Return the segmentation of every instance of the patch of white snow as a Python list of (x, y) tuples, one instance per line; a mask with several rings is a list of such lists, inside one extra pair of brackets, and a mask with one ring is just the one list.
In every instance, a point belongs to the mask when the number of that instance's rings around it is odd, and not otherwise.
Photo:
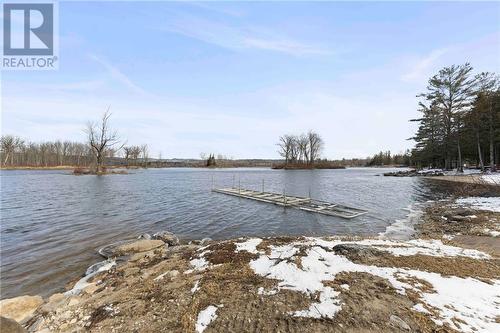
[(465, 198), (457, 199), (456, 203), (461, 206), (469, 206), (474, 209), (483, 210), (487, 211), (500, 212), (500, 197), (469, 197)]
[(490, 174), (481, 176), (481, 179), (485, 182), (489, 184), (500, 185), (500, 173), (496, 173), (494, 174)]
[[(330, 287), (324, 285), (322, 281), (332, 281), (339, 272), (365, 272), (388, 280), (398, 293), (405, 294), (407, 290), (412, 290), (421, 295), (421, 305), (417, 304), (414, 310), (423, 311), (427, 307), (435, 310), (438, 315), (430, 314), (431, 318), (438, 324), (446, 323), (455, 329), (466, 332), (487, 332), (500, 331), (500, 324), (495, 322), (500, 309), (500, 280), (494, 280), (488, 283), (474, 279), (451, 276), (444, 277), (436, 273), (390, 267), (381, 267), (358, 264), (328, 249), (342, 242), (317, 239), (313, 243), (310, 238), (306, 243), (310, 246), (305, 256), (301, 257), (301, 269), (293, 261), (279, 260), (263, 254), (250, 262), (250, 267), (259, 275), (278, 281), (278, 288), (292, 290), (311, 295), (319, 294), (319, 302), (312, 303), (309, 308), (291, 313), (292, 315), (316, 318), (333, 318), (342, 306), (339, 293)], [(377, 243), (385, 246), (384, 251), (406, 255), (416, 254), (421, 246), (425, 252), (444, 256), (464, 255), (477, 257), (479, 252), (467, 253), (462, 249), (446, 246), (441, 243), (419, 240), (402, 243), (378, 240), (366, 240), (352, 243), (363, 244)], [(422, 283), (412, 283), (413, 278), (424, 280), (432, 285), (433, 291), (425, 290)], [(271, 252), (291, 253), (292, 251), (284, 246), (271, 247)], [(322, 244), (316, 247), (314, 243)]]
[(211, 305), (199, 312), (197, 319), (197, 321), (195, 327), (197, 333), (200, 333), (204, 331), (208, 326), (211, 322), (217, 318), (217, 314), (216, 313), (218, 309), (218, 307), (213, 305)]
[(191, 288), (191, 293), (194, 293), (200, 289), (199, 284), (199, 280), (197, 280), (194, 285), (192, 289)]
[(245, 251), (252, 253), (258, 253), (257, 249), (256, 248), (262, 241), (262, 239), (258, 238), (252, 238), (240, 243), (235, 243), (236, 247), (236, 252)]

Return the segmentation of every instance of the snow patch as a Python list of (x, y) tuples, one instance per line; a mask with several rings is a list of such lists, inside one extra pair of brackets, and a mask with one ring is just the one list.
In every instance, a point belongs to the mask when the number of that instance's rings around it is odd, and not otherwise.
[[(249, 264), (256, 274), (278, 281), (278, 288), (297, 291), (312, 296), (319, 292), (319, 301), (311, 304), (309, 308), (290, 313), (295, 316), (318, 318), (333, 318), (341, 308), (340, 292), (324, 285), (322, 281), (332, 281), (339, 272), (362, 272), (374, 275), (388, 280), (398, 293), (405, 294), (408, 289), (420, 294), (420, 303), (415, 306), (416, 311), (427, 311), (426, 308), (434, 309), (438, 315), (428, 312), (432, 319), (439, 324), (445, 323), (458, 330), (466, 332), (485, 332), (500, 331), (500, 324), (494, 322), (500, 310), (500, 280), (492, 280), (491, 284), (470, 278), (463, 278), (452, 276), (444, 277), (436, 273), (392, 267), (382, 267), (357, 264), (343, 256), (337, 255), (328, 249), (339, 243), (374, 244), (385, 245), (384, 251), (405, 255), (420, 253), (414, 249), (424, 248), (427, 253), (441, 256), (452, 255), (463, 255), (475, 257), (480, 253), (467, 253), (462, 249), (446, 246), (439, 242), (417, 240), (404, 243), (399, 243), (380, 240), (367, 240), (356, 242), (343, 242), (336, 240), (310, 239), (305, 242), (295, 244), (295, 246), (305, 245), (309, 246), (305, 256), (301, 257), (301, 269), (292, 261), (280, 260), (276, 257), (263, 254)], [(271, 246), (271, 252), (290, 255), (293, 251), (287, 246)], [(426, 281), (433, 286), (433, 290), (429, 291), (423, 288), (423, 284), (410, 282), (415, 278)]]
[(383, 239), (365, 239), (357, 241), (349, 241), (333, 240), (329, 241), (320, 239), (316, 239), (313, 244), (331, 249), (335, 246), (341, 244), (354, 244), (370, 246), (381, 251), (388, 252), (396, 256), (410, 256), (419, 254), (424, 255), (442, 257), (453, 257), (457, 256), (468, 257), (476, 259), (488, 259), (492, 257), (489, 254), (476, 250), (457, 247), (443, 244), (440, 240), (426, 240), (418, 239), (402, 242)]
[(418, 239), (409, 241), (403, 246), (392, 246), (388, 248), (378, 248), (382, 250), (387, 251), (396, 256), (407, 256), (419, 254), (432, 256), (447, 257), (453, 257), (457, 256), (468, 257), (476, 259), (487, 259), (491, 258), (490, 255), (480, 251), (471, 249), (465, 249), (458, 247), (445, 245), (439, 240), (425, 240)]
[(500, 232), (495, 230), (492, 230), (487, 228), (483, 230), (484, 233), (493, 237), (497, 237), (500, 236)]
[(197, 319), (196, 326), (195, 324), (196, 332), (200, 333), (204, 331), (208, 326), (211, 322), (217, 318), (217, 314), (216, 313), (218, 309), (218, 307), (213, 305), (211, 305), (199, 312)]
[(258, 252), (256, 248), (262, 241), (262, 239), (258, 238), (251, 238), (244, 242), (240, 243), (235, 243), (236, 247), (236, 252), (245, 251), (252, 253), (257, 254)]
[(259, 287), (258, 290), (258, 294), (261, 295), (265, 295), (267, 296), (271, 295), (275, 295), (278, 291), (278, 290), (273, 289), (266, 291), (263, 287)]
[(200, 289), (199, 284), (199, 282), (201, 281), (197, 280), (194, 285), (192, 289), (191, 288), (191, 293), (194, 293)]
[(426, 309), (422, 303), (419, 303), (415, 305), (414, 304), (413, 309), (419, 312), (430, 314), (430, 312)]
[(191, 259), (190, 264), (194, 267), (193, 269), (197, 271), (200, 271), (205, 269), (208, 268), (209, 264), (209, 262), (204, 258), (196, 258), (192, 260)]
[(490, 184), (499, 185), (500, 185), (500, 173), (496, 173), (498, 174), (493, 174), (485, 175), (481, 176), (481, 179), (485, 182)]
[(500, 197), (468, 197), (466, 198), (457, 199), (456, 202), (458, 205), (465, 206), (469, 206), (474, 209), (489, 211), (496, 212), (500, 212)]

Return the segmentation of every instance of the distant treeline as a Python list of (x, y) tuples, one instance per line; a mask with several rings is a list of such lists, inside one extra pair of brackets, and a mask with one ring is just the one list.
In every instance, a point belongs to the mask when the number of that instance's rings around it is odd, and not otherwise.
[(396, 166), (411, 166), (412, 164), (411, 156), (411, 152), (412, 151), (408, 150), (404, 153), (397, 154), (391, 155), (391, 151), (380, 152), (369, 159), (366, 165), (369, 166), (385, 166), (389, 165)]
[(472, 66), (467, 63), (459, 66), (445, 67), (429, 79), (427, 91), (419, 95), (421, 99), (419, 104), (420, 118), (411, 120), (419, 123), (418, 131), (412, 139), (416, 141), (416, 145), (412, 152), (412, 160), (416, 166), (451, 169), (456, 168), (460, 171), (464, 164), (475, 165), (483, 169), (487, 164), (493, 171), (499, 162), (500, 148), (500, 81), (497, 75), (493, 73), (480, 73), (474, 76)]
[[(87, 144), (77, 142), (65, 141), (51, 141), (38, 143), (27, 141), (19, 137), (10, 135), (5, 135), (0, 138), (1, 158), (1, 164), (3, 167), (10, 166), (45, 167), (66, 166), (75, 166), (82, 167), (90, 165), (93, 160), (92, 152)], [(109, 157), (115, 153), (112, 151), (107, 151)]]
[[(11, 135), (5, 135), (0, 138), (0, 155), (2, 167), (58, 167), (63, 166), (83, 168), (91, 168), (95, 162), (95, 157), (88, 144), (84, 143), (67, 141), (51, 141), (36, 143)], [(105, 166), (112, 167), (147, 167), (151, 168), (160, 167), (206, 167), (208, 159), (212, 161), (210, 166), (226, 168), (233, 167), (271, 167), (284, 168), (284, 160), (274, 159), (233, 159), (221, 154), (215, 155), (200, 154), (201, 159), (173, 159), (149, 158), (148, 145), (134, 146), (122, 146), (120, 151), (110, 148), (105, 150)], [(314, 164), (314, 168), (330, 168), (399, 165), (410, 165), (410, 156), (409, 151), (403, 154), (392, 154), (388, 151), (379, 153), (372, 157), (336, 160), (331, 160), (316, 158)], [(295, 164), (289, 163), (287, 168), (305, 168), (308, 164), (303, 160)]]
[[(89, 144), (69, 141), (60, 141), (32, 142), (16, 136), (10, 135), (5, 135), (0, 138), (0, 158), (2, 167), (58, 167), (62, 166), (81, 167), (89, 168), (95, 164), (95, 157)], [(148, 149), (146, 144), (141, 146), (124, 146), (121, 151), (117, 149), (111, 148), (105, 149), (103, 153), (106, 160), (106, 165), (111, 166), (142, 166), (155, 165), (150, 163), (148, 156)]]

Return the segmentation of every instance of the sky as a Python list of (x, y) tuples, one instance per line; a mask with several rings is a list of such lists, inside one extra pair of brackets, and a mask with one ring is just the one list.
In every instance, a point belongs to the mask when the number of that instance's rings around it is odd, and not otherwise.
[(471, 62), (476, 72), (489, 71), (500, 73), (500, 2), (146, 2), (94, 2), (59, 2), (59, 69), (54, 71), (5, 71), (1, 73), (1, 134), (13, 134), (32, 141), (55, 140), (85, 141), (84, 127), (88, 120), (97, 120), (109, 106), (112, 126), (128, 145), (148, 143), (151, 157), (175, 158), (199, 158), (201, 152), (221, 154), (234, 158), (279, 158), (276, 144), (280, 135), (315, 130), (325, 141), (324, 157), (333, 159), (366, 157), (382, 150), (396, 153), (412, 147), (411, 137), (417, 126), (407, 120), (418, 117), (416, 94), (425, 91), (428, 78), (444, 66)]

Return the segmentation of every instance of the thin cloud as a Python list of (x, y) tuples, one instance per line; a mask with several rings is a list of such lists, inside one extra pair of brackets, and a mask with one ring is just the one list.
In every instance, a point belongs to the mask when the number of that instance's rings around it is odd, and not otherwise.
[(328, 51), (318, 48), (315, 46), (305, 44), (291, 40), (277, 40), (253, 38), (248, 38), (243, 41), (243, 43), (246, 47), (259, 49), (286, 53), (296, 55), (319, 55), (332, 53)]
[(212, 6), (209, 2), (203, 1), (201, 2), (187, 2), (184, 4), (191, 6), (196, 7), (201, 9), (218, 13), (233, 17), (240, 17), (244, 16), (244, 12), (241, 10), (232, 9), (228, 8), (224, 8), (219, 5), (220, 6)]
[(312, 55), (322, 55), (331, 54), (331, 51), (313, 44), (298, 41), (287, 36), (283, 36), (272, 33), (267, 29), (260, 27), (241, 27), (234, 25), (224, 24), (191, 16), (184, 16), (184, 17), (161, 27), (160, 30), (175, 33), (207, 43), (231, 50), (238, 50), (253, 49), (276, 52), (297, 56)]
[(127, 87), (132, 91), (138, 94), (146, 96), (152, 95), (137, 85), (127, 76), (116, 67), (110, 64), (106, 61), (94, 54), (88, 54), (89, 58), (102, 65), (111, 76), (113, 78)]
[(407, 81), (421, 80), (426, 77), (427, 77), (434, 64), (436, 63), (438, 59), (442, 57), (448, 50), (447, 48), (442, 48), (434, 50), (426, 56), (420, 59), (412, 66), (411, 70), (402, 76), (402, 80)]

